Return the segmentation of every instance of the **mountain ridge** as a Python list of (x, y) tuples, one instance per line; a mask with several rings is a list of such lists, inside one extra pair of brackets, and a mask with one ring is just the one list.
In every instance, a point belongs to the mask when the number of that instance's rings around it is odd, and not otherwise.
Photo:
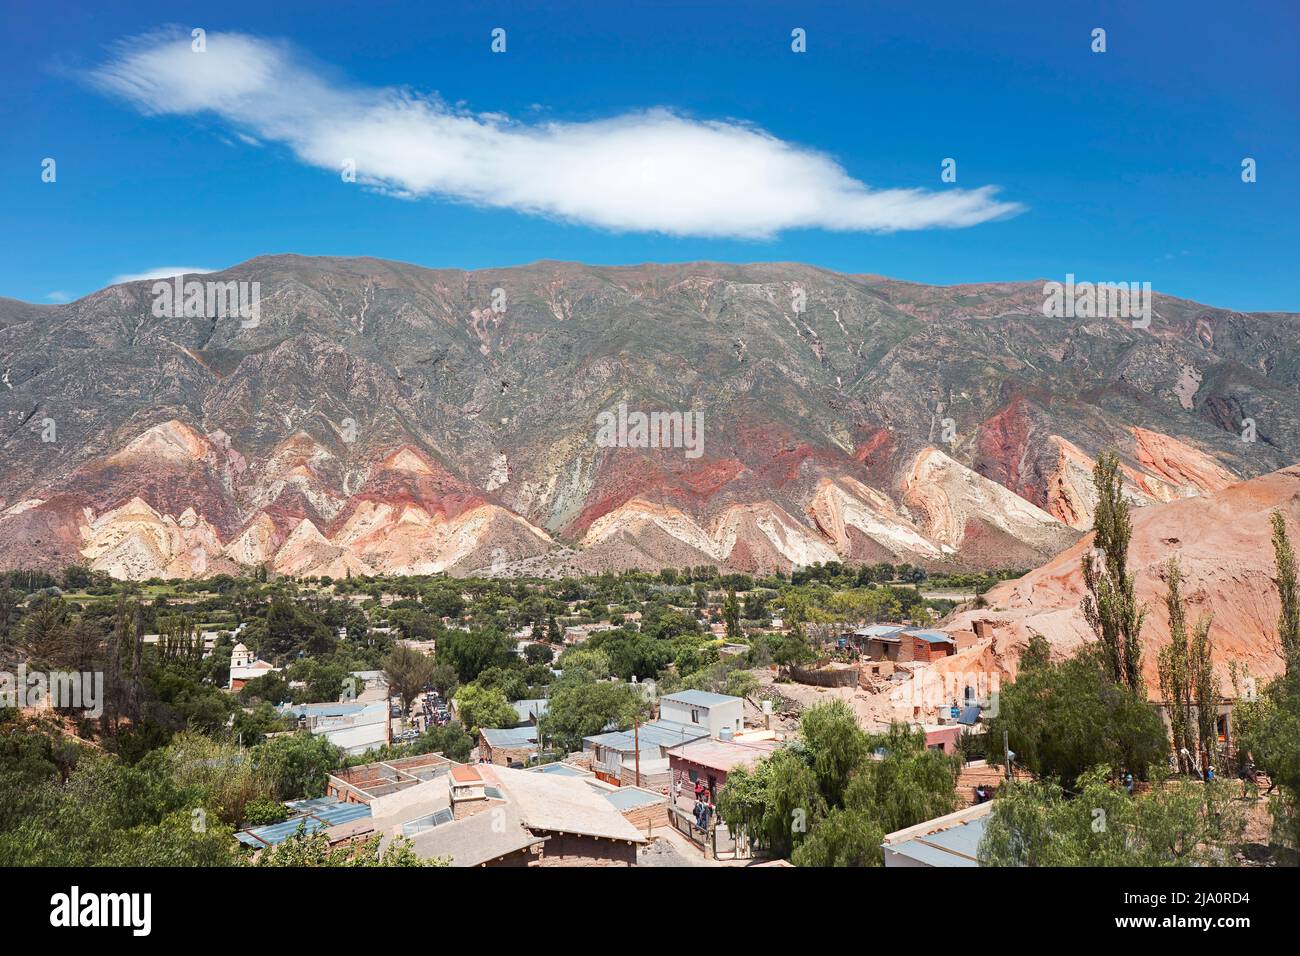
[[(1101, 449), (1119, 448), (1139, 504), (1202, 493), (1300, 460), (1300, 314), (1221, 311), (1156, 294), (1149, 331), (1112, 319), (1047, 320), (1033, 282), (932, 287), (788, 263), (594, 266), (546, 261), (505, 269), (440, 270), (370, 258), (324, 258), (267, 255), (194, 280), (260, 282), (261, 318), (251, 329), (236, 318), (158, 318), (151, 313), (150, 279), (111, 286), (71, 303), (31, 309), (0, 298), (0, 463), (9, 479), (0, 494), (0, 536), (7, 564), (87, 562), (121, 576), (147, 576), (200, 563), (209, 574), (252, 557), (306, 574), (319, 566), (397, 572), (420, 566), (460, 573), (527, 566), (555, 573), (646, 564), (652, 557), (763, 570), (813, 560), (902, 560), (948, 566), (1031, 566), (1069, 545), (1090, 522), (1086, 469)], [(622, 401), (644, 412), (698, 412), (704, 423), (704, 454), (691, 460), (678, 448), (598, 447), (594, 418)], [(278, 554), (304, 519), (328, 544), (299, 535), (293, 553)], [(405, 448), (430, 474), (384, 466)], [(138, 496), (156, 515), (108, 515)], [(345, 524), (366, 501), (367, 534)], [(1237, 434), (1245, 417), (1256, 422), (1253, 444)], [(629, 527), (659, 539), (628, 542)]]

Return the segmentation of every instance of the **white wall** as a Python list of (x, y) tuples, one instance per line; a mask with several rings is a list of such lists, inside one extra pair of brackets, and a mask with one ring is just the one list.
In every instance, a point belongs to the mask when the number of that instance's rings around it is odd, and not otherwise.
[(701, 727), (708, 730), (710, 736), (718, 738), (725, 727), (737, 733), (743, 728), (743, 702), (740, 698), (706, 707), (702, 705), (693, 705), (663, 697), (660, 702), (660, 719)]

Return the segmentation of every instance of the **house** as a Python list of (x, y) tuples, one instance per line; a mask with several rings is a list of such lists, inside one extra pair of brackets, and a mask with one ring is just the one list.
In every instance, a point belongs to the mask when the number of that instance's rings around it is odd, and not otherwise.
[(902, 643), (898, 636), (905, 628), (905, 625), (874, 624), (853, 630), (852, 637), (861, 654), (874, 661), (890, 660), (896, 662), (899, 658), (899, 649)]
[(963, 728), (962, 724), (952, 723), (950, 724), (926, 724), (920, 726), (925, 734), (925, 741), (927, 749), (940, 751), (948, 755), (953, 755), (959, 752), (959, 742)]
[(929, 662), (938, 658), (953, 655), (956, 651), (956, 642), (951, 636), (941, 631), (911, 627), (899, 624), (876, 624), (854, 630), (853, 637), (863, 655), (872, 661), (911, 662)]
[(570, 646), (584, 642), (593, 634), (614, 629), (615, 625), (608, 622), (597, 622), (588, 624), (574, 625), (564, 627), (563, 644)]
[(887, 835), (882, 844), (885, 867), (978, 867), (978, 848), (995, 802), (976, 803), (955, 812)]
[(325, 794), (345, 802), (372, 804), (377, 800), (397, 794), (449, 772), (454, 763), (441, 754), (433, 753), (373, 763), (341, 770), (328, 776)]
[[(1221, 761), (1223, 755), (1231, 753), (1235, 748), (1232, 725), (1232, 713), (1237, 702), (1234, 698), (1221, 697), (1215, 708), (1214, 724), (1219, 754), (1209, 755), (1208, 760), (1211, 766)], [(1156, 699), (1153, 703), (1167, 731), (1171, 733), (1171, 725), (1168, 702)], [(1189, 706), (1189, 715), (1195, 727), (1198, 720), (1199, 707), (1194, 703)], [(1199, 770), (1207, 758), (1204, 753), (1194, 755), (1194, 763)]]
[(523, 766), (537, 756), (539, 748), (539, 732), (536, 724), (527, 724), (519, 727), (498, 729), (488, 728), (479, 728), (479, 754), (481, 759), (489, 763), (502, 766), (507, 766), (513, 763)]
[(340, 701), (280, 706), (281, 713), (297, 716), (300, 726), (316, 734), (325, 736), (330, 743), (353, 755), (367, 752), (391, 742), (390, 705), (386, 698), (379, 701)]
[(952, 637), (942, 631), (918, 629), (906, 629), (901, 636), (903, 640), (903, 650), (905, 654), (908, 641), (912, 643), (912, 660), (919, 662), (927, 662), (955, 654), (956, 650), (956, 642)]
[(549, 701), (543, 697), (539, 699), (523, 699), (513, 702), (512, 706), (518, 715), (518, 727), (530, 724), (535, 725), (548, 713)]
[(282, 822), (238, 831), (234, 836), (243, 844), (257, 850), (276, 845), (301, 832), (307, 836), (321, 832), (331, 845), (345, 841), (353, 836), (356, 822), (369, 820), (371, 808), (364, 804), (346, 802), (330, 796), (305, 800), (289, 801), (284, 804), (292, 814)]
[(455, 765), (450, 772), (419, 786), (418, 800), (409, 800), (391, 812), (374, 815), (373, 828), (387, 842), (401, 835), (411, 841), (415, 852), (423, 858), (449, 858), (454, 866), (500, 866), (533, 867), (564, 866), (636, 866), (638, 848), (647, 841), (633, 823), (586, 777), (512, 769), (495, 765)]
[(661, 719), (630, 730), (608, 732), (583, 738), (584, 754), (597, 778), (616, 785), (635, 785), (655, 789), (666, 788), (669, 781), (669, 765), (666, 752), (672, 747), (708, 736), (707, 728)]
[(714, 803), (730, 772), (738, 768), (750, 769), (761, 759), (772, 753), (779, 745), (775, 739), (762, 739), (744, 742), (711, 738), (702, 738), (671, 748), (667, 753), (670, 770), (670, 792), (679, 796), (679, 802), (693, 803), (695, 783), (700, 781), (710, 793), (710, 802)]
[(713, 737), (733, 736), (743, 730), (743, 698), (694, 690), (688, 690), (674, 694), (666, 695), (660, 699), (660, 719), (703, 728)]
[(281, 669), (257, 658), (243, 643), (237, 643), (232, 651), (231, 661), (227, 689), (233, 692), (238, 692), (249, 681)]

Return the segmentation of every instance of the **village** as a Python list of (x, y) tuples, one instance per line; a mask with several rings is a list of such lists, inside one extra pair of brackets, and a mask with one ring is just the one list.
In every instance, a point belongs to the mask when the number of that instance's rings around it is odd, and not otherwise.
[[(717, 810), (730, 773), (753, 768), (780, 748), (800, 746), (800, 713), (830, 699), (847, 704), (856, 722), (872, 734), (903, 726), (917, 732), (927, 750), (949, 757), (955, 765), (953, 810), (882, 836), (883, 866), (974, 866), (993, 797), (1002, 781), (1029, 775), (1023, 768), (993, 765), (982, 756), (984, 714), (996, 711), (1001, 674), (940, 668), (980, 641), (982, 626), (960, 631), (916, 622), (787, 622), (769, 615), (759, 628), (727, 623), (728, 609), (772, 598), (756, 585), (749, 590), (704, 590), (696, 608), (670, 606), (672, 612), (697, 616), (702, 633), (740, 695), (691, 688), (661, 693), (655, 677), (603, 678), (641, 702), (631, 721), (612, 721), (568, 753), (547, 737), (548, 696), (510, 699), (510, 718), (476, 725), (473, 745), (463, 761), (432, 752), (362, 762), (330, 774), (324, 795), (288, 802), (287, 820), (239, 831), (237, 839), (256, 852), (305, 832), (336, 846), (378, 836), (383, 841), (408, 837), (417, 856), (458, 866), (790, 865), (729, 827)], [(404, 709), (381, 670), (351, 671), (340, 700), (281, 704), (283, 714), (358, 760), (379, 749), (401, 754), (401, 745), (450, 720), (473, 727), (456, 694), (444, 698), (432, 685), (423, 686)], [(642, 609), (550, 630), (528, 624), (510, 633), (511, 652), (520, 662), (576, 655), (593, 637), (640, 625)], [(228, 689), (232, 694), (280, 669), (256, 657), (241, 642), (232, 650)], [(779, 643), (795, 630), (807, 633), (807, 649), (779, 663), (747, 668), (753, 639)], [(1229, 760), (1231, 699), (1221, 702), (1216, 727), (1220, 765)], [(405, 599), (382, 588), (367, 602), (377, 622)], [(437, 659), (437, 641), (396, 637), (397, 644)], [(947, 599), (913, 604), (924, 621), (933, 621)], [(470, 631), (473, 615), (439, 622), (450, 630)], [(565, 602), (566, 616), (581, 614), (583, 601)], [(369, 629), (387, 635), (401, 633), (379, 622)], [(556, 682), (565, 676), (562, 667), (549, 668)], [(208, 633), (205, 647), (225, 636)], [(666, 682), (678, 683), (671, 664)]]

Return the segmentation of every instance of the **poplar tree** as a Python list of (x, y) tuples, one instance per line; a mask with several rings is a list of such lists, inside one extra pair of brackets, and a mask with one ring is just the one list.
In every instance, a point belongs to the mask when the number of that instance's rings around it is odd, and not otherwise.
[(723, 612), (728, 640), (736, 640), (743, 636), (740, 627), (740, 608), (734, 588), (729, 590), (723, 606)]
[(1137, 605), (1133, 578), (1127, 571), (1127, 554), (1132, 530), (1128, 502), (1123, 496), (1118, 457), (1112, 452), (1101, 454), (1093, 471), (1097, 500), (1093, 530), (1094, 534), (1093, 549), (1082, 558), (1082, 570), (1087, 593), (1083, 603), (1083, 612), (1087, 621), (1097, 635), (1101, 645), (1103, 665), (1112, 682), (1125, 685), (1137, 692), (1141, 686), (1141, 657), (1140, 634), (1146, 608)]
[(1297, 571), (1295, 554), (1289, 539), (1284, 518), (1278, 510), (1271, 513), (1273, 532), (1272, 539), (1275, 555), (1276, 572), (1275, 583), (1278, 588), (1281, 602), (1281, 610), (1278, 623), (1279, 639), (1288, 674), (1297, 670), (1297, 657), (1300, 653), (1300, 598), (1297, 594)]
[(1166, 602), (1170, 623), (1170, 643), (1158, 654), (1158, 671), (1160, 687), (1169, 718), (1173, 745), (1181, 769), (1187, 773), (1191, 768), (1183, 750), (1194, 753), (1200, 748), (1208, 758), (1214, 753), (1217, 737), (1217, 711), (1220, 687), (1212, 667), (1212, 642), (1209, 635), (1212, 619), (1207, 615), (1201, 616), (1188, 634), (1186, 613), (1181, 594), (1181, 569), (1177, 559), (1170, 559), (1166, 566), (1167, 591)]

